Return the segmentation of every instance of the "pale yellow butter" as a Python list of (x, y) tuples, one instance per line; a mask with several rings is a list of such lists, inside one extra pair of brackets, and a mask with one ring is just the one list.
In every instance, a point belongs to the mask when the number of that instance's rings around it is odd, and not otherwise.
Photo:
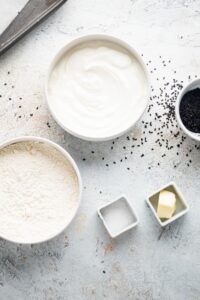
[(176, 198), (175, 194), (166, 190), (164, 190), (160, 192), (159, 197), (158, 205), (157, 209), (157, 213), (159, 217), (160, 218), (164, 218), (168, 219), (172, 217), (173, 213), (175, 212), (176, 206)]

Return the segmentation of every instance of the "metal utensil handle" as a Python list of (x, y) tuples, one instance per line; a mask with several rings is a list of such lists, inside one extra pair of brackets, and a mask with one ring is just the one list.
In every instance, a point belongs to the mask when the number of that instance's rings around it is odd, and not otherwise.
[(28, 2), (17, 16), (5, 30), (0, 36), (0, 55), (10, 48), (13, 45), (42, 20), (68, 0), (29, 0)]

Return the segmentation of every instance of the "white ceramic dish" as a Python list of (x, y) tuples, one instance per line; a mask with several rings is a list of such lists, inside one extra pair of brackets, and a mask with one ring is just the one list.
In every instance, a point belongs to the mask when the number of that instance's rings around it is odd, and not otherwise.
[(103, 223), (109, 234), (112, 238), (115, 238), (125, 232), (131, 229), (136, 226), (139, 222), (138, 216), (137, 215), (135, 211), (125, 196), (120, 196), (120, 197), (98, 209), (98, 214), (100, 217)]
[[(183, 196), (181, 192), (177, 186), (174, 182), (170, 182), (170, 183), (166, 185), (160, 189), (156, 191), (146, 199), (148, 205), (152, 211), (155, 217), (159, 224), (163, 227), (171, 223), (184, 215), (189, 211), (189, 207)], [(171, 218), (167, 220), (163, 220), (159, 218), (157, 214), (157, 210), (159, 194), (162, 190), (167, 190), (171, 192), (175, 193), (176, 197), (176, 209), (174, 214)]]
[(200, 88), (200, 79), (197, 79), (193, 81), (186, 85), (180, 93), (177, 99), (175, 111), (176, 113), (176, 117), (179, 124), (182, 129), (188, 136), (197, 141), (200, 141), (200, 134), (196, 133), (193, 132), (187, 129), (183, 123), (180, 116), (180, 104), (183, 97), (187, 92), (196, 88)]
[[(33, 136), (22, 136), (20, 137), (14, 138), (10, 140), (3, 142), (5, 143), (0, 144), (0, 149), (16, 143), (31, 141), (32, 142), (37, 142), (46, 144), (58, 150), (69, 163), (70, 161), (71, 166), (72, 166), (76, 174), (78, 180), (79, 194), (77, 204), (77, 206), (70, 220), (68, 220), (64, 227), (58, 232), (52, 236), (51, 234), (47, 239), (43, 240), (37, 240), (39, 241), (32, 243), (35, 244), (47, 241), (57, 236), (58, 235), (67, 228), (74, 218), (77, 212), (80, 205), (82, 194), (82, 181), (80, 173), (78, 168), (75, 162), (68, 152), (63, 148), (57, 144), (52, 141), (48, 140), (49, 139)], [(9, 240), (10, 242), (19, 243), (18, 239), (14, 240), (7, 239), (5, 235), (0, 237), (6, 240)], [(21, 241), (20, 241), (20, 244), (31, 244)], [(31, 231), (30, 234), (31, 236)]]
[[(103, 141), (112, 139), (117, 137), (123, 134), (131, 129), (140, 118), (144, 112), (148, 104), (150, 89), (149, 78), (146, 66), (143, 61), (134, 48), (122, 40), (118, 38), (112, 36), (100, 34), (96, 34), (94, 35), (88, 35), (80, 37), (75, 39), (70, 42), (60, 50), (53, 60), (49, 68), (45, 84), (45, 95), (48, 107), (52, 115), (58, 124), (65, 130), (71, 134), (77, 137), (85, 140), (96, 141)], [(140, 65), (146, 79), (147, 97), (143, 98), (145, 103), (141, 105), (142, 109), (140, 107), (140, 113), (138, 113), (138, 116), (129, 127), (121, 129), (117, 133), (104, 136), (100, 137), (96, 136), (84, 135), (83, 134), (64, 124), (57, 115), (53, 108), (51, 106), (49, 99), (48, 85), (51, 73), (58, 62), (63, 56), (66, 53), (74, 47), (86, 42), (90, 42), (91, 41), (108, 41), (123, 48), (135, 57)], [(120, 122), (120, 119), (117, 121)]]

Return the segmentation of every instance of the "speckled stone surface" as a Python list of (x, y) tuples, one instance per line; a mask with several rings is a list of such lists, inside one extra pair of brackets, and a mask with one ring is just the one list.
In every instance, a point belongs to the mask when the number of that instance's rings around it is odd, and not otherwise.
[[(174, 116), (174, 103), (179, 92), (184, 84), (198, 76), (200, 68), (200, 13), (198, 0), (135, 0), (96, 1), (88, 0), (70, 0), (63, 7), (3, 56), (0, 59), (0, 142), (19, 135), (36, 135), (49, 138), (66, 148), (76, 161), (82, 174), (84, 187), (82, 203), (76, 219), (66, 231), (58, 237), (44, 244), (25, 246), (13, 244), (0, 239), (0, 300), (42, 300), (86, 300), (99, 299), (120, 300), (124, 299), (139, 300), (200, 300), (200, 203), (199, 199), (200, 183), (200, 152), (198, 144), (185, 136), (177, 126)], [(70, 40), (83, 34), (100, 32), (115, 35), (127, 41), (141, 53), (149, 71), (152, 86), (149, 107), (138, 124), (131, 132), (115, 140), (99, 144), (82, 141), (69, 135), (55, 123), (47, 109), (44, 97), (44, 82), (49, 63), (57, 51)], [(189, 214), (164, 229), (160, 228), (144, 200), (151, 193), (171, 180), (175, 181), (182, 191), (191, 208)], [(126, 194), (140, 217), (140, 226), (112, 241), (109, 237), (96, 213), (98, 207), (117, 197), (121, 193)], [(0, 16), (0, 30), (2, 31), (16, 13), (25, 4), (25, 0), (5, 0), (1, 2)]]

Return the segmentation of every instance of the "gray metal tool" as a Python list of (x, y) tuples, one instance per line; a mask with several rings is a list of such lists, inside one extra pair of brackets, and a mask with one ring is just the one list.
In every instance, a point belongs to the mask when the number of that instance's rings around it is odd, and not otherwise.
[(17, 16), (5, 30), (0, 36), (0, 55), (6, 51), (8, 49), (14, 44), (28, 32), (41, 21), (51, 13), (58, 8), (68, 0), (29, 0), (28, 2)]

